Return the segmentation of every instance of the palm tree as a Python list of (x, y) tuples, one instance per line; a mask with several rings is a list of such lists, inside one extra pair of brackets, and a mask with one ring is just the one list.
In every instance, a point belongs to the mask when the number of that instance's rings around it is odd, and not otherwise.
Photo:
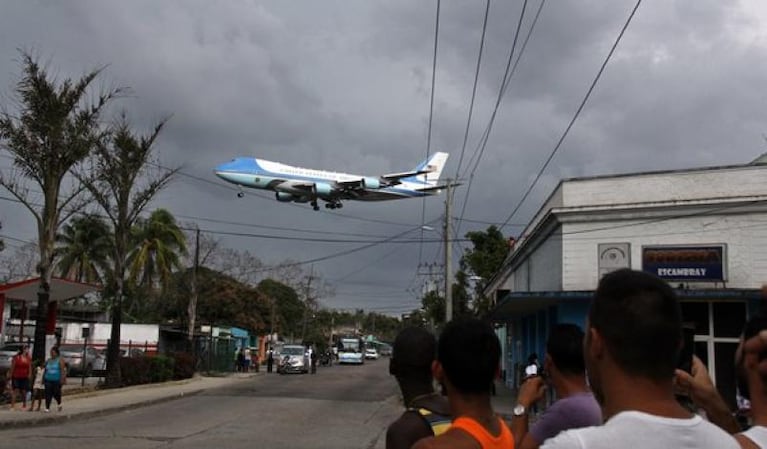
[(101, 283), (105, 280), (105, 270), (112, 248), (112, 232), (104, 220), (97, 216), (91, 215), (85, 215), (73, 219), (68, 223), (64, 225), (62, 231), (56, 237), (56, 248), (54, 252), (57, 262), (57, 272), (62, 277), (80, 282)]
[(131, 282), (154, 291), (158, 285), (163, 289), (167, 286), (171, 275), (174, 270), (181, 268), (181, 256), (186, 255), (186, 243), (184, 234), (177, 224), (172, 214), (164, 209), (156, 209), (147, 220), (141, 220), (133, 230), (136, 246), (129, 257)]
[[(85, 161), (103, 137), (100, 125), (102, 114), (108, 104), (122, 93), (123, 89), (109, 89), (96, 93), (94, 84), (103, 69), (92, 70), (79, 78), (62, 78), (50, 73), (29, 53), (21, 52), (21, 74), (9, 101), (0, 107), (0, 146), (13, 157), (13, 170), (0, 175), (0, 184), (29, 210), (37, 222), (39, 258), (38, 271), (41, 279), (38, 294), (33, 360), (45, 360), (46, 319), (50, 295), (50, 286), (56, 233), (64, 222), (87, 205), (83, 194), (85, 187), (79, 186), (70, 190), (62, 188), (63, 181)], [(43, 193), (41, 202), (30, 193), (29, 184), (36, 185)]]

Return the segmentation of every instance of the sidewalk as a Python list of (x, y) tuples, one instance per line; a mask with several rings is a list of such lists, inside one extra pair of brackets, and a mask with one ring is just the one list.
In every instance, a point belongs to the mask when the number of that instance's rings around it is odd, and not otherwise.
[(205, 377), (197, 376), (190, 379), (154, 384), (139, 385), (126, 388), (97, 390), (92, 386), (86, 385), (85, 390), (80, 387), (80, 382), (72, 382), (73, 386), (68, 384), (63, 399), (63, 411), (56, 411), (55, 400), (49, 413), (16, 410), (12, 411), (6, 406), (0, 409), (0, 429), (46, 425), (75, 418), (82, 418), (116, 412), (167, 401), (186, 396), (198, 394), (206, 390), (233, 384), (260, 375), (259, 373), (237, 373), (223, 377)]

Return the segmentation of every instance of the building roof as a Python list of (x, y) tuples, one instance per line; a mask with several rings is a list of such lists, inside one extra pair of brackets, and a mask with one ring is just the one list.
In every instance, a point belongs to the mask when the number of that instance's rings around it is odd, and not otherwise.
[[(50, 285), (50, 301), (61, 301), (82, 296), (88, 293), (99, 291), (101, 287), (97, 285), (83, 283), (57, 278), (52, 278)], [(4, 294), (7, 299), (35, 303), (40, 285), (40, 278), (38, 277), (16, 282), (0, 285), (0, 294)]]
[(670, 170), (663, 170), (571, 178), (560, 181), (519, 236), (514, 250), (509, 253), (501, 267), (487, 282), (484, 293), (489, 296), (505, 282), (516, 260), (523, 260), (527, 251), (556, 229), (550, 224), (557, 221), (559, 216), (567, 214), (585, 213), (642, 214), (651, 209), (655, 211), (655, 215), (646, 217), (655, 219), (664, 214), (680, 214), (681, 208), (702, 208), (723, 205), (722, 210), (732, 211), (740, 207), (763, 207), (767, 202), (767, 165), (761, 161), (766, 157), (761, 157), (749, 164), (716, 166)]

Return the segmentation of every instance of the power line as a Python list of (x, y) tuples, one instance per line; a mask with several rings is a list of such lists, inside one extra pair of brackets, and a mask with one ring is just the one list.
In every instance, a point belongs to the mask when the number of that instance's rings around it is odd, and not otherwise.
[[(373, 243), (380, 242), (380, 239), (370, 239), (366, 240), (358, 239), (333, 239), (323, 238), (301, 237), (296, 237), (267, 234), (262, 234), (216, 230), (200, 228), (200, 231), (209, 234), (253, 238), (310, 242), (321, 243)], [(407, 239), (391, 239), (385, 236), (386, 243), (417, 243), (423, 240), (415, 238)], [(443, 239), (432, 239), (424, 241), (428, 243), (434, 243), (443, 242)], [(178, 227), (183, 230), (196, 230), (196, 228)], [(417, 230), (417, 227), (406, 232), (405, 234)], [(462, 239), (459, 241), (468, 241), (468, 239)]]
[[(430, 99), (429, 116), (427, 136), (426, 156), (425, 160), (429, 159), (431, 144), (433, 117), (433, 110), (436, 79), (436, 68), (438, 49), (438, 43), (440, 16), (441, 0), (437, 0), (433, 53), (431, 86)], [(422, 199), (421, 232), (420, 238), (423, 240), (426, 211), (426, 198), (425, 195)], [(423, 242), (419, 246), (419, 250), (418, 263), (420, 264), (422, 258), (423, 248)], [(424, 179), (425, 181), (428, 175), (424, 175)]]
[(478, 157), (471, 171), (465, 192), (461, 213), (456, 228), (460, 229), (468, 205), (473, 183), (474, 175), (484, 154), (501, 100), (505, 94), (509, 85), (524, 54), (533, 32), (537, 24), (546, 1), (542, 0), (541, 1), (515, 61), (509, 71), (509, 64), (511, 63), (514, 53), (514, 49), (520, 29), (527, 1), (524, 3), (511, 52), (507, 64), (506, 73), (502, 82), (497, 101), (489, 122), (468, 164), (470, 167), (475, 155)]
[(527, 190), (508, 216), (500, 226), (501, 230), (511, 220), (528, 197), (548, 166), (561, 147), (561, 145), (576, 121), (601, 77), (605, 69), (642, 1), (638, 0), (637, 1), (601, 66), (574, 115), (555, 146)]
[[(516, 63), (512, 69), (517, 44), (528, 2), (524, 0), (520, 13), (506, 66), (494, 107), (487, 125), (474, 152), (467, 165), (471, 166), (476, 155), (477, 158), (472, 169), (472, 174), (476, 171), (485, 148), (503, 98), (507, 90), (516, 68)], [(531, 35), (534, 28), (532, 25), (527, 36)], [(521, 50), (516, 61), (521, 59), (522, 52)], [(542, 9), (543, 1), (539, 10)], [(533, 25), (536, 25), (534, 20)]]
[(454, 178), (458, 179), (464, 156), (469, 134), (472, 119), (481, 64), (483, 53), (488, 20), (490, 5), (490, 0), (486, 0), (485, 10), (481, 36), (479, 50), (475, 72), (475, 76), (473, 84), (472, 92), (469, 109), (467, 123), (464, 135), (458, 166), (457, 166)]

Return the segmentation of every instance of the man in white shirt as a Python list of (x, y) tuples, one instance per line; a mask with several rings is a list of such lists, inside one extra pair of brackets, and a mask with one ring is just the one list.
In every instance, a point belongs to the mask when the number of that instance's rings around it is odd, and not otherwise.
[(689, 412), (678, 403), (674, 396), (673, 379), (682, 337), (682, 322), (680, 309), (674, 292), (664, 281), (647, 273), (623, 269), (605, 275), (600, 282), (589, 312), (584, 343), (584, 354), (589, 382), (595, 397), (602, 407), (605, 425), (565, 431), (544, 443), (543, 449), (661, 448), (738, 449), (739, 445), (734, 438), (716, 426)]
[(723, 398), (719, 394), (711, 379), (705, 366), (698, 358), (694, 358), (691, 373), (687, 373), (680, 370), (676, 371), (676, 383), (681, 393), (688, 394), (696, 405), (705, 412), (710, 421), (730, 433), (734, 434), (743, 449), (767, 449), (767, 391), (765, 387), (767, 379), (767, 371), (760, 373), (760, 364), (767, 366), (767, 338), (761, 339), (762, 332), (767, 332), (767, 316), (761, 313), (754, 316), (746, 323), (740, 343), (736, 352), (735, 365), (739, 390), (742, 395), (750, 400), (753, 424), (748, 430), (742, 431)]
[[(755, 335), (745, 340), (737, 353), (739, 375), (749, 391), (742, 393), (750, 398), (753, 416), (753, 426), (736, 437), (744, 449), (752, 449), (767, 448), (767, 328), (763, 320), (755, 330)], [(747, 328), (746, 337), (750, 334)]]

